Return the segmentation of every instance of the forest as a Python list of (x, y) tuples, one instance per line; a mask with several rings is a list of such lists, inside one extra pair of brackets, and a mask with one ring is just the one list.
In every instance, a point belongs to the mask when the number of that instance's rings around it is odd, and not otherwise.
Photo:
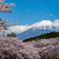
[(59, 37), (59, 32), (53, 32), (52, 30), (52, 32), (39, 35), (39, 36), (32, 37), (27, 39), (24, 39), (23, 42), (26, 42), (35, 40), (46, 39)]

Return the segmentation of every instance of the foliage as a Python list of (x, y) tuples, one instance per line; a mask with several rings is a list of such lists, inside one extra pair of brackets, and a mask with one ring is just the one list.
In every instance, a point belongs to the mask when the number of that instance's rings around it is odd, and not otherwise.
[(59, 59), (59, 57), (54, 58), (57, 59)]
[(43, 35), (33, 37), (23, 40), (23, 42), (33, 41), (34, 40), (43, 39), (54, 38), (59, 37), (59, 33), (57, 32), (55, 32), (51, 31), (53, 32), (42, 34)]
[(12, 32), (11, 34), (7, 34), (7, 37), (16, 37), (16, 34)]

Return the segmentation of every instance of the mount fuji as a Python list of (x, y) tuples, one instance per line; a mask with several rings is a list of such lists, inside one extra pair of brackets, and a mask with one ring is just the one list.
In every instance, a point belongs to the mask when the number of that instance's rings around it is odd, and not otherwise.
[(58, 24), (57, 21), (52, 22), (48, 21), (44, 21), (36, 23), (32, 25), (31, 25), (29, 29), (19, 34), (17, 34), (17, 38), (18, 36), (20, 40), (22, 40), (32, 37), (36, 36), (46, 33), (48, 33), (53, 31), (56, 32), (54, 31), (59, 32), (59, 27), (56, 25)]

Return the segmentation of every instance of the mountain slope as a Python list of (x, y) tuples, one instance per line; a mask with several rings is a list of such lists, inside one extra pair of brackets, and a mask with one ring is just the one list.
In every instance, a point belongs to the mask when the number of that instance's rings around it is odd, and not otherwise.
[(44, 39), (54, 38), (59, 37), (59, 32), (55, 32), (51, 31), (53, 32), (43, 34), (38, 36), (33, 37), (23, 40), (23, 42), (34, 41), (32, 40)]
[[(30, 29), (17, 35), (17, 38), (18, 36), (20, 40), (22, 40), (32, 37), (40, 35), (46, 33), (52, 32), (53, 31), (50, 29), (39, 29), (33, 30), (33, 28), (30, 28)], [(52, 30), (54, 31), (59, 32), (59, 30)]]

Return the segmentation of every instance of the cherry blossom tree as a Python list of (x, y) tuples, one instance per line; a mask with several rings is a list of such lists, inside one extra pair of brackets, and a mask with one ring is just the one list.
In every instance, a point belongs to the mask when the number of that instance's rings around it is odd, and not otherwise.
[(16, 5), (12, 3), (6, 4), (4, 4), (2, 0), (0, 0), (0, 12), (10, 13), (13, 12), (10, 7), (16, 6)]
[[(12, 3), (6, 4), (3, 3), (4, 0), (0, 0), (0, 12), (10, 13), (13, 12), (10, 7), (16, 6)], [(14, 25), (18, 24), (17, 23), (17, 22), (10, 24), (12, 23), (6, 24), (10, 21), (2, 21), (0, 17), (0, 32), (3, 32), (3, 37), (4, 35), (4, 30), (7, 30), (7, 27)]]

